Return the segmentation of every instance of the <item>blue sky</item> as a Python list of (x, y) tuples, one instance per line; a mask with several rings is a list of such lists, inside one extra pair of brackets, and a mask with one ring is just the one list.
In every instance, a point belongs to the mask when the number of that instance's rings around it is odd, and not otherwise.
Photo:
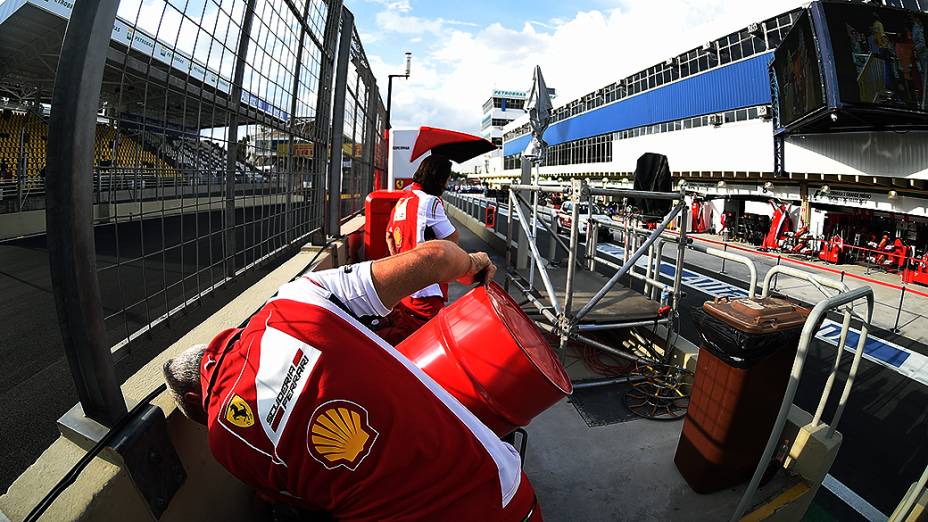
[(482, 115), (481, 106), (494, 88), (524, 90), (530, 86), (534, 65), (541, 65), (548, 85), (559, 90), (555, 106), (708, 41), (803, 4), (796, 0), (733, 1), (729, 0), (590, 0), (586, 1), (420, 0), (346, 0), (346, 5), (356, 16), (356, 25), (386, 102), (386, 74), (403, 72), (403, 51), (413, 51), (412, 77), (408, 80), (394, 80), (392, 121), (395, 128), (412, 128), (427, 125), (478, 133)]

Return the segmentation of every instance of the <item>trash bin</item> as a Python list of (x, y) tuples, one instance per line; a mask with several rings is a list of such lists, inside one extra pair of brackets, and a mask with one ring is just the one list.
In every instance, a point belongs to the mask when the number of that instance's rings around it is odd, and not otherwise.
[(695, 321), (702, 340), (688, 409), (674, 459), (676, 466), (693, 490), (699, 493), (712, 493), (746, 481), (751, 477), (761, 457), (783, 399), (798, 346), (798, 340), (809, 310), (782, 299), (769, 297), (758, 299), (719, 300), (705, 303), (702, 310), (695, 310)]

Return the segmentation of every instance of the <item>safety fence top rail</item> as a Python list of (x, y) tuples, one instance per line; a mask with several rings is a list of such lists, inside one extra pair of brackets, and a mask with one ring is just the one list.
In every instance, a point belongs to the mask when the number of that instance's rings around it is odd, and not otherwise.
[[(587, 187), (589, 195), (602, 196), (612, 196), (675, 201), (684, 199), (684, 192), (666, 192), (648, 191), (629, 189), (599, 188)], [(568, 186), (533, 185), (517, 184), (508, 185), (512, 190), (563, 194), (570, 194), (572, 189)]]
[(514, 190), (537, 192), (566, 194), (570, 193), (570, 186), (553, 186), (531, 185), (513, 184), (508, 186)]
[(647, 199), (668, 200), (675, 201), (684, 199), (684, 194), (681, 192), (667, 192), (645, 191), (630, 189), (598, 188), (591, 187), (589, 190), (591, 195), (602, 196), (608, 196), (629, 197)]

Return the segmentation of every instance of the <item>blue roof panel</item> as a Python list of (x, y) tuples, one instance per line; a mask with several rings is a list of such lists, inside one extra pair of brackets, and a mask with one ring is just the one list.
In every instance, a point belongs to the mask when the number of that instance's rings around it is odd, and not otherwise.
[[(553, 124), (544, 134), (549, 146), (617, 131), (752, 106), (771, 103), (768, 74), (768, 65), (773, 53), (765, 53), (742, 61), (714, 69), (593, 110)], [(506, 156), (522, 152), (529, 143), (530, 134), (505, 143), (503, 149)]]

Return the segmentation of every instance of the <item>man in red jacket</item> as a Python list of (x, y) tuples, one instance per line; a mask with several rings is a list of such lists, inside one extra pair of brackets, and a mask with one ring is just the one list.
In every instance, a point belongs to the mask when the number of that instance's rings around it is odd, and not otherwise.
[[(440, 197), (444, 191), (451, 173), (451, 162), (443, 156), (433, 155), (428, 157), (421, 163), (413, 177), (413, 183), (407, 188), (408, 194), (398, 201), (391, 212), (386, 233), (387, 246), (391, 255), (410, 251), (427, 240), (444, 239), (458, 243), (459, 234), (445, 214), (444, 204)], [(420, 289), (403, 298), (375, 331), (380, 336), (394, 346), (402, 341), (436, 315), (445, 305), (447, 298), (447, 285), (433, 284)]]
[(365, 317), (386, 315), (402, 297), (426, 285), (455, 281), (470, 284), (479, 273), (490, 279), (496, 270), (485, 253), (468, 254), (449, 241), (429, 241), (408, 252), (378, 260), (310, 274), (287, 284), (241, 329), (227, 329), (207, 345), (192, 348), (164, 364), (165, 378), (184, 414), (208, 426), (209, 447), (216, 459), (236, 477), (257, 489), (264, 497), (315, 511), (327, 511), (339, 520), (462, 520), (517, 521), (542, 519), (530, 484), (521, 471), (519, 455), (427, 375), (361, 324)]

